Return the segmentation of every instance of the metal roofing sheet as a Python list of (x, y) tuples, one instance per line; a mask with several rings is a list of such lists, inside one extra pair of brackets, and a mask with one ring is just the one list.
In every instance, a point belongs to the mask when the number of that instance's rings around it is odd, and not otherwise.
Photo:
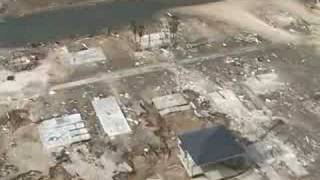
[(90, 135), (85, 127), (85, 125), (82, 119), (80, 114), (71, 114), (73, 115), (68, 115), (60, 117), (50, 119), (42, 122), (39, 126), (40, 137), (43, 144), (46, 148), (51, 148), (55, 147), (64, 146), (72, 143), (90, 139)]

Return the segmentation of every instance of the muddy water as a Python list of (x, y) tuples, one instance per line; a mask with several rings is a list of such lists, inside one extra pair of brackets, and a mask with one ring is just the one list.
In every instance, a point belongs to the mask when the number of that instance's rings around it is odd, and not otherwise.
[(21, 17), (8, 17), (4, 18), (4, 22), (0, 23), (0, 46), (20, 46), (28, 43), (54, 41), (73, 36), (78, 36), (93, 35), (108, 27), (121, 26), (125, 25), (134, 20), (137, 21), (151, 21), (153, 15), (162, 10), (179, 6), (190, 5), (215, 1), (213, 0), (147, 0), (141, 1), (135, 0), (122, 1), (124, 0), (111, 3), (99, 3), (95, 5), (80, 7), (67, 8), (51, 11), (38, 13)]

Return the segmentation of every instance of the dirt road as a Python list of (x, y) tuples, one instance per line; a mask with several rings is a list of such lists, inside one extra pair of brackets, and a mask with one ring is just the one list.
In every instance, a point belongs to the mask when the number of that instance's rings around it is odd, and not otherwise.
[[(125, 69), (113, 72), (101, 74), (98, 74), (88, 78), (76, 81), (55, 85), (50, 88), (51, 91), (61, 90), (64, 89), (71, 88), (87, 84), (89, 84), (101, 81), (111, 82), (119, 79), (122, 78), (136, 75), (143, 74), (150, 72), (154, 72), (164, 70), (170, 70), (167, 68), (172, 67), (173, 64), (168, 62), (164, 62), (166, 63), (161, 63), (133, 68)], [(239, 48), (227, 53), (213, 53), (208, 55), (192, 58), (188, 58), (176, 61), (177, 63), (182, 65), (184, 64), (188, 64), (212, 60), (216, 60), (218, 58), (234, 55), (238, 55), (251, 52), (258, 51), (264, 48), (260, 47), (254, 46), (247, 46), (249, 47)]]

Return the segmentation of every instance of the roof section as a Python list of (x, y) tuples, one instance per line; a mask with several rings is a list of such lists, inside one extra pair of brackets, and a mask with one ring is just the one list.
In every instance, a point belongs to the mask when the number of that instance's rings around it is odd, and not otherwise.
[(190, 154), (194, 161), (198, 165), (203, 165), (211, 163), (217, 163), (232, 157), (243, 154), (245, 152), (243, 148), (236, 142), (234, 138), (229, 131), (228, 131), (222, 126), (218, 126), (216, 127), (208, 128), (186, 133), (178, 136), (181, 141), (181, 147)]
[(48, 149), (56, 147), (63, 146), (73, 143), (91, 139), (90, 138), (90, 135), (82, 119), (80, 114), (70, 114), (72, 115), (67, 115), (60, 117), (55, 118), (41, 122), (39, 126), (40, 137), (43, 144)]

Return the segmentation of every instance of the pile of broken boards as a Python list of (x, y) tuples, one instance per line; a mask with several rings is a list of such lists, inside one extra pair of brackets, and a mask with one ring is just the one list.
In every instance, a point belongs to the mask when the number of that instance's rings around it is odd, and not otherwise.
[(47, 55), (46, 52), (20, 52), (16, 54), (14, 54), (10, 57), (1, 57), (0, 60), (0, 65), (6, 69), (12, 72), (16, 72), (27, 71), (32, 70), (39, 66), (42, 60), (44, 60)]

